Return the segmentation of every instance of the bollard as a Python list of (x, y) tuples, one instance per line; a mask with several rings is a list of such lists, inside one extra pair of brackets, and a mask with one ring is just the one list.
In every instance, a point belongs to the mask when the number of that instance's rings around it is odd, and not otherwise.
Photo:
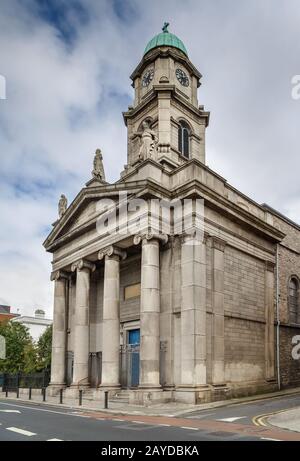
[(8, 395), (8, 389), (6, 386), (5, 396), (7, 399)]
[(19, 387), (17, 387), (16, 396), (18, 399), (19, 397)]
[(83, 405), (82, 404), (82, 396), (83, 390), (79, 390), (79, 406)]
[(43, 402), (47, 401), (46, 400), (46, 389), (44, 386), (42, 390), (43, 394)]
[(108, 391), (105, 391), (104, 394), (104, 408), (107, 409), (108, 407), (108, 393), (109, 395)]
[(59, 403), (62, 404), (63, 402), (63, 389), (60, 389), (60, 398)]
[(29, 400), (31, 400), (32, 396), (32, 389), (33, 388), (29, 387)]

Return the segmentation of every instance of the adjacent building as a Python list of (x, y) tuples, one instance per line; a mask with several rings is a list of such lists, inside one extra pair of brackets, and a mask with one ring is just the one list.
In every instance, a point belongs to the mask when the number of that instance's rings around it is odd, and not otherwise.
[(5, 305), (0, 305), (0, 323), (2, 323), (10, 320), (18, 316), (19, 314), (11, 312), (11, 306)]
[(169, 32), (166, 23), (163, 31), (148, 43), (141, 61), (131, 75), (135, 101), (123, 115), (128, 134), (127, 163), (116, 184), (108, 184), (105, 179), (101, 151), (96, 151), (92, 178), (67, 208), (65, 196), (60, 204), (60, 217), (43, 246), (53, 254), (52, 279), (55, 283), (51, 389), (54, 393), (63, 386), (70, 396), (80, 388), (100, 399), (104, 390), (118, 397), (124, 393), (134, 403), (173, 401), (196, 403), (274, 390), (281, 386), (300, 385), (300, 361), (292, 358), (293, 337), (300, 334), (299, 286), (300, 278), (300, 227), (265, 204), (261, 206), (233, 187), (222, 177), (206, 165), (205, 135), (210, 115), (198, 101), (201, 74), (192, 63), (181, 40)]
[(31, 336), (34, 341), (37, 341), (39, 338), (52, 323), (51, 319), (45, 317), (45, 312), (41, 309), (37, 309), (34, 316), (21, 315), (12, 319), (13, 322), (17, 322), (27, 327)]

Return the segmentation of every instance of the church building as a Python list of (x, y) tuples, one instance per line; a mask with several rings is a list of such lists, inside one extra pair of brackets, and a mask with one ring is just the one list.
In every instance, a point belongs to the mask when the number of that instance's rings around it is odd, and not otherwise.
[(43, 245), (53, 256), (51, 279), (55, 286), (51, 381), (48, 390), (54, 395), (63, 387), (67, 396), (76, 396), (81, 388), (85, 399), (103, 399), (104, 391), (108, 390), (110, 398), (137, 404), (147, 404), (172, 401), (176, 402), (199, 403), (277, 390), (282, 387), (300, 386), (300, 360), (295, 353), (300, 327), (300, 226), (266, 205), (260, 205), (233, 187), (222, 177), (206, 165), (205, 133), (211, 116), (197, 100), (202, 75), (190, 60), (186, 47), (180, 39), (169, 31), (166, 22), (162, 31), (148, 43), (141, 60), (131, 75), (134, 97), (133, 103), (123, 115), (128, 134), (127, 161), (118, 181), (113, 184), (106, 182), (104, 171), (105, 157), (98, 148), (95, 154), (92, 177), (68, 207), (66, 197), (62, 196), (59, 203), (59, 217)]

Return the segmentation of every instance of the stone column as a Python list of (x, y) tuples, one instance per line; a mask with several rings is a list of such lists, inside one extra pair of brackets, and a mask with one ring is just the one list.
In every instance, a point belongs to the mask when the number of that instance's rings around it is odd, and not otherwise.
[(88, 368), (89, 354), (89, 307), (90, 285), (90, 273), (95, 270), (95, 265), (88, 261), (84, 260), (80, 260), (72, 265), (71, 270), (76, 273), (76, 290), (75, 311), (74, 334), (74, 356), (73, 379), (72, 386), (88, 386), (89, 384)]
[(266, 322), (265, 327), (265, 371), (266, 379), (270, 381), (275, 380), (275, 340), (274, 321), (275, 317), (274, 298), (274, 263), (266, 261), (265, 268), (265, 318)]
[(224, 253), (226, 242), (214, 236), (212, 239), (212, 384), (217, 385), (224, 385), (225, 378), (224, 359)]
[(54, 387), (64, 387), (66, 383), (66, 337), (67, 325), (66, 325), (68, 302), (68, 288), (69, 274), (63, 271), (58, 271), (51, 274), (51, 280), (55, 282), (54, 295), (53, 331), (52, 338), (51, 378), (50, 386)]
[(180, 388), (188, 390), (197, 387), (206, 385), (206, 246), (205, 242), (195, 236), (189, 235), (184, 237), (181, 250), (181, 274), (182, 278), (181, 301), (181, 383)]
[(111, 246), (99, 252), (98, 257), (101, 261), (105, 257), (104, 280), (103, 311), (103, 338), (102, 361), (102, 377), (101, 388), (120, 388), (120, 260), (126, 258), (126, 252), (122, 251), (114, 246)]
[(159, 370), (160, 362), (160, 270), (159, 241), (167, 242), (167, 236), (161, 235), (146, 234), (135, 236), (134, 241), (135, 244), (142, 242), (141, 282), (140, 319), (140, 332), (141, 336), (140, 351), (140, 388), (145, 389), (160, 389), (160, 374)]

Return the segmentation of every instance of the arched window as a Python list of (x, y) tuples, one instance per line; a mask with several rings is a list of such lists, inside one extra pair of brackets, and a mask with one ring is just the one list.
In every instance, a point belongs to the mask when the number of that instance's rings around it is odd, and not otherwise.
[(190, 132), (189, 127), (187, 123), (183, 121), (179, 121), (180, 125), (178, 129), (178, 149), (181, 154), (186, 158), (190, 158), (190, 139), (189, 141)]
[(289, 282), (289, 311), (290, 323), (300, 323), (300, 317), (299, 298), (299, 283), (297, 278), (296, 277), (292, 277)]

